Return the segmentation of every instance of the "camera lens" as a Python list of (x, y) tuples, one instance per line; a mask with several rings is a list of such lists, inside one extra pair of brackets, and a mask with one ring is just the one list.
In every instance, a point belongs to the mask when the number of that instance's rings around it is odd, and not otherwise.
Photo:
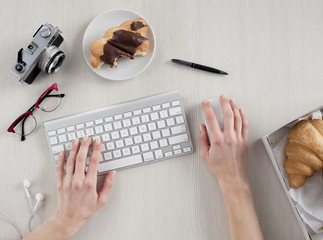
[(49, 74), (55, 73), (56, 72), (60, 69), (63, 62), (65, 58), (65, 54), (58, 48), (55, 46), (51, 46), (45, 50), (38, 63), (38, 67), (43, 71)]

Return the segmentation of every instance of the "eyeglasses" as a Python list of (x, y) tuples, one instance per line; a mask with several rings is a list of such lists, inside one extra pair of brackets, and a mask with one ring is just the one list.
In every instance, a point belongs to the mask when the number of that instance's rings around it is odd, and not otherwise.
[[(58, 87), (56, 83), (51, 86), (40, 96), (35, 104), (31, 107), (23, 114), (18, 117), (11, 125), (8, 129), (7, 132), (15, 133), (21, 136), (21, 141), (24, 141), (26, 136), (33, 132), (37, 125), (37, 121), (33, 114), (33, 113), (37, 108), (44, 112), (51, 112), (58, 108), (65, 94), (60, 94), (58, 91)], [(57, 92), (54, 94), (50, 94), (54, 91)]]

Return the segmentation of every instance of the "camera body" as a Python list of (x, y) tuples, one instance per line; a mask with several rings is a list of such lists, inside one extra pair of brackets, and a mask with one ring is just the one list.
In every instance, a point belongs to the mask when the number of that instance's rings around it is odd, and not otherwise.
[(51, 74), (57, 72), (60, 68), (65, 58), (65, 53), (58, 48), (64, 40), (60, 33), (62, 32), (56, 27), (54, 27), (50, 24), (47, 23), (40, 26), (33, 36), (33, 40), (29, 44), (25, 50), (22, 48), (19, 50), (17, 60), (10, 71), (18, 78), (19, 82), (25, 82), (31, 84), (40, 72), (41, 71)]

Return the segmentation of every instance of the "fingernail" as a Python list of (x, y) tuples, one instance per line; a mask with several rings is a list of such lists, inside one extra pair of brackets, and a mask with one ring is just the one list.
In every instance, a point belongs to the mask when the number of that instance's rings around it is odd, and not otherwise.
[(203, 104), (207, 104), (209, 102), (206, 98), (204, 101), (203, 99)]
[(199, 124), (199, 130), (201, 134), (202, 131), (202, 124)]
[(100, 144), (101, 142), (102, 141), (98, 138), (97, 140), (96, 138), (96, 144)]
[(61, 152), (60, 150), (59, 156), (62, 157), (64, 153), (64, 150), (62, 150)]
[(73, 143), (76, 147), (77, 146), (79, 142), (79, 139), (75, 139)]
[(232, 103), (235, 104), (235, 100), (233, 99), (231, 99)]
[(88, 140), (88, 136), (84, 136), (83, 138), (83, 142), (84, 142)]
[(116, 170), (113, 170), (112, 172), (112, 176), (114, 176), (116, 174)]
[(240, 109), (242, 113), (243, 115), (244, 113), (244, 112), (243, 108), (240, 108)]

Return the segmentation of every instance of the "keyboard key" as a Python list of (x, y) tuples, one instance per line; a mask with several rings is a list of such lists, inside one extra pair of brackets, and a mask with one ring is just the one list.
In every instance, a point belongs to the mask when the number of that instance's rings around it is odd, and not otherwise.
[(104, 120), (106, 121), (104, 122), (110, 122), (114, 119), (110, 116), (108, 118), (107, 116)]
[(159, 122), (158, 120), (157, 125), (159, 129), (162, 128), (166, 127), (165, 121), (163, 120), (160, 121)]
[(169, 145), (168, 144), (167, 139), (163, 139), (159, 140), (159, 143), (161, 147), (165, 147)]
[(65, 133), (66, 129), (65, 131), (65, 128), (61, 128), (57, 130), (57, 134), (60, 134)]
[(185, 142), (189, 140), (188, 137), (188, 135), (186, 134), (181, 134), (183, 135), (179, 135), (172, 137), (171, 137), (167, 140), (169, 140), (169, 144), (172, 145), (177, 144), (183, 142)]
[(162, 109), (161, 108), (161, 106), (160, 105), (156, 105), (151, 108), (155, 111)]
[(157, 112), (154, 112), (150, 114), (150, 117), (152, 121), (158, 120), (159, 118), (159, 116)]
[(96, 134), (100, 134), (104, 132), (103, 127), (101, 126), (96, 126), (95, 129)]
[(138, 109), (140, 110), (137, 110), (133, 111), (133, 115), (136, 115), (134, 116), (139, 115), (142, 113), (142, 110)]
[(86, 122), (85, 126), (86, 124), (86, 127), (89, 127), (94, 126), (94, 122), (92, 121), (88, 121), (90, 122)]
[(74, 126), (70, 126), (66, 128), (68, 132), (76, 130), (75, 129), (75, 127)]
[(181, 107), (177, 107), (169, 109), (170, 116), (172, 116), (182, 114), (182, 110)]
[(186, 128), (185, 125), (179, 125), (181, 126), (172, 127), (171, 129), (172, 135), (176, 135), (177, 134), (186, 132)]
[(49, 131), (48, 134), (48, 136), (55, 136), (56, 135), (56, 131), (52, 130), (54, 131)]
[(67, 141), (66, 135), (60, 135), (58, 138), (60, 143), (63, 143)]
[(96, 125), (101, 124), (103, 123), (103, 119), (98, 119), (94, 121), (96, 122), (95, 123)]
[(124, 142), (121, 138), (121, 140), (119, 140), (115, 142), (116, 146), (116, 148), (120, 148), (124, 147)]
[(164, 103), (163, 105), (162, 103), (162, 108), (166, 108), (170, 107), (170, 103)]
[(123, 156), (127, 156), (131, 154), (130, 149), (131, 148), (126, 148), (122, 149), (122, 152)]
[(84, 124), (78, 124), (77, 126), (76, 124), (76, 129), (81, 129), (85, 127)]
[(121, 155), (121, 151), (120, 150), (116, 150), (112, 152), (114, 153), (113, 154), (114, 158), (119, 158), (123, 155)]
[(132, 116), (132, 112), (126, 112), (128, 113), (124, 113), (124, 117), (127, 118), (131, 117)]
[(137, 128), (139, 128), (139, 132), (142, 133), (147, 132), (147, 126), (145, 125), (141, 125)]
[(136, 125), (140, 124), (140, 118), (139, 117), (136, 117), (132, 118), (132, 121), (133, 125)]
[(143, 154), (144, 161), (149, 161), (154, 160), (154, 156), (152, 152), (148, 152)]
[(167, 126), (171, 126), (175, 125), (175, 121), (174, 118), (170, 118), (166, 120)]
[(126, 127), (130, 127), (131, 126), (131, 122), (130, 119), (127, 119), (123, 120), (123, 126)]
[(174, 145), (173, 148), (173, 150), (177, 150), (181, 148), (181, 146), (179, 145)]
[(56, 164), (57, 164), (59, 156), (59, 154), (55, 154), (57, 155), (53, 155), (54, 160)]
[(180, 149), (176, 150), (174, 152), (175, 155), (183, 153), (182, 152), (182, 150)]
[(108, 132), (113, 130), (112, 124), (110, 123), (104, 125), (104, 129), (107, 133)]
[(174, 101), (170, 104), (172, 104), (172, 106), (176, 106), (180, 105), (180, 101), (176, 100), (178, 101)]
[(152, 111), (150, 107), (145, 108), (143, 109), (143, 113), (148, 113)]
[(65, 149), (66, 151), (70, 151), (72, 147), (72, 142), (67, 143), (65, 145)]
[(190, 152), (191, 151), (191, 147), (187, 147), (183, 149), (183, 152)]
[(160, 131), (156, 131), (152, 133), (153, 137), (153, 139), (157, 139), (161, 138), (161, 134)]
[(157, 149), (158, 147), (158, 142), (157, 141), (154, 141), (150, 142), (150, 148), (153, 149)]
[(168, 113), (167, 110), (162, 110), (164, 111), (160, 111), (160, 116), (163, 120), (163, 118), (167, 118), (168, 117)]
[(114, 150), (112, 149), (116, 149), (115, 148), (114, 142), (109, 142), (107, 143), (106, 144), (106, 149), (109, 151)]
[(62, 145), (59, 145), (52, 147), (52, 152), (53, 154), (57, 154), (64, 150), (64, 146)]
[(140, 152), (140, 150), (139, 146), (133, 146), (132, 148), (131, 146), (132, 153), (135, 154)]
[(163, 129), (162, 132), (162, 136), (165, 137), (170, 136), (170, 130), (168, 129)]
[(136, 136), (134, 138), (134, 142), (137, 144), (142, 142), (142, 138), (141, 135)]
[(69, 133), (67, 134), (69, 142), (70, 141), (71, 141), (77, 138), (76, 137), (76, 136), (74, 132)]
[(133, 145), (133, 139), (131, 138), (126, 138), (125, 141), (125, 145), (128, 146)]
[(102, 137), (102, 141), (105, 142), (109, 141), (110, 139), (110, 137), (108, 133), (107, 134), (103, 134)]
[(113, 125), (115, 130), (122, 128), (122, 125), (120, 121), (116, 121), (118, 122), (114, 122)]
[(159, 159), (163, 157), (163, 155), (162, 150), (157, 150), (155, 151), (154, 151), (156, 159)]
[(127, 129), (123, 129), (120, 131), (121, 137), (124, 137), (122, 138), (129, 136), (129, 133)]
[(137, 164), (142, 163), (142, 158), (141, 154), (137, 154), (139, 155), (134, 155), (116, 160), (112, 161), (104, 162), (99, 165), (98, 171), (99, 173), (111, 170)]
[(89, 128), (85, 130), (87, 136), (91, 136), (94, 135), (94, 131), (93, 128)]
[(114, 116), (114, 120), (118, 120), (122, 119), (122, 115), (120, 114)]
[(149, 120), (149, 115), (142, 115), (141, 118), (142, 123), (144, 123), (149, 122), (150, 118)]
[(165, 153), (165, 157), (168, 157), (173, 155), (173, 152), (170, 151)]
[(51, 145), (57, 144), (58, 142), (57, 137), (51, 137), (49, 140)]
[(120, 138), (119, 132), (117, 131), (111, 133), (111, 137), (113, 140), (116, 139)]
[(149, 145), (146, 143), (145, 143), (141, 145), (141, 150), (144, 152), (149, 150)]
[(179, 124), (184, 123), (184, 119), (183, 116), (179, 116), (177, 117), (176, 118), (176, 123)]
[(131, 135), (135, 135), (139, 133), (138, 132), (137, 127), (133, 127), (129, 129)]
[(150, 133), (147, 133), (143, 135), (143, 139), (145, 142), (148, 141), (152, 140), (151, 135)]
[(104, 158), (106, 161), (111, 160), (112, 160), (112, 153), (111, 152), (108, 152), (104, 153)]
[(155, 122), (151, 122), (153, 123), (149, 123), (148, 126), (149, 131), (151, 131), (157, 129), (156, 126)]

